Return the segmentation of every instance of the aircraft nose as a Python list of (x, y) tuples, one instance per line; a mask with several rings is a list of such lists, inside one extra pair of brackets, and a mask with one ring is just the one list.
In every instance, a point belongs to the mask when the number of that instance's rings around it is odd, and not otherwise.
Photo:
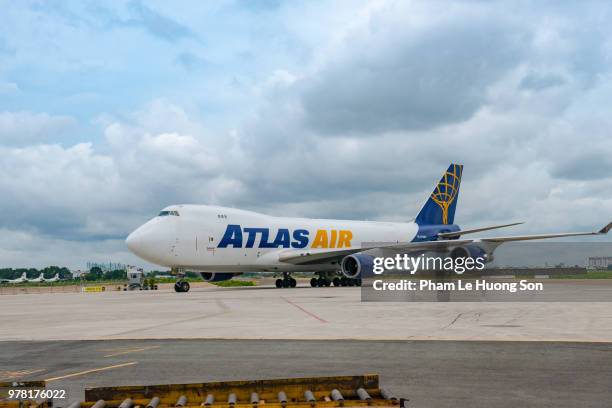
[(162, 265), (166, 263), (169, 251), (168, 236), (172, 236), (172, 229), (169, 229), (155, 220), (153, 220), (144, 224), (128, 235), (125, 241), (128, 248), (132, 253), (145, 260), (153, 263)]
[(131, 233), (128, 236), (125, 241), (128, 248), (131, 252), (136, 253), (138, 250), (141, 239), (139, 239), (138, 234), (139, 236), (138, 230), (136, 230)]

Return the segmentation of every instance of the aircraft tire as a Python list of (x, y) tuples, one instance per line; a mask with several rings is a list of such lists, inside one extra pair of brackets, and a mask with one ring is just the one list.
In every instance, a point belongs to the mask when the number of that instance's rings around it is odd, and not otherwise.
[(277, 279), (275, 282), (276, 289), (277, 288), (281, 288), (285, 285), (283, 285), (283, 280), (281, 279)]
[(297, 282), (294, 278), (290, 278), (290, 282), (289, 280), (290, 287), (295, 288), (297, 286)]
[(181, 282), (176, 282), (174, 286), (174, 288), (175, 292), (180, 293), (178, 292), (182, 292), (182, 287)]
[(318, 286), (318, 282), (317, 278), (312, 278), (310, 281), (311, 288), (312, 287), (316, 287)]
[(190, 284), (188, 282), (184, 281), (183, 281), (181, 285), (182, 287), (182, 292), (188, 292), (190, 289)]
[(330, 287), (332, 283), (329, 279), (325, 279), (325, 285), (326, 287)]
[(333, 286), (336, 287), (340, 286), (340, 279), (337, 277), (335, 277), (332, 282), (333, 282)]

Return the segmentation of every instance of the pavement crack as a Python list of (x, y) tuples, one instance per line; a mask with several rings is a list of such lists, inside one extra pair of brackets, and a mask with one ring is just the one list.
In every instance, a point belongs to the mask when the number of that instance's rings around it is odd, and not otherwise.
[(461, 317), (462, 317), (463, 313), (459, 313), (448, 325), (443, 328), (448, 328), (453, 325), (454, 325), (455, 322)]

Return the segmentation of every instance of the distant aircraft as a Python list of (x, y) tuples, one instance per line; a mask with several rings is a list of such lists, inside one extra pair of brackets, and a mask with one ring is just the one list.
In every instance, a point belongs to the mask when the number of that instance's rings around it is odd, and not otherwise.
[(253, 212), (223, 207), (199, 205), (173, 205), (165, 208), (156, 216), (130, 234), (125, 241), (133, 253), (150, 262), (177, 270), (179, 277), (174, 287), (177, 292), (189, 291), (189, 284), (182, 279), (185, 271), (199, 272), (205, 281), (223, 281), (245, 272), (282, 272), (285, 278), (276, 280), (276, 287), (295, 287), (296, 281), (290, 276), (291, 272), (313, 272), (319, 277), (311, 279), (311, 286), (347, 286), (360, 285), (363, 271), (372, 269), (373, 251), (384, 246), (367, 243), (380, 242), (391, 243), (385, 246), (386, 251), (415, 255), (432, 252), (455, 258), (474, 258), (481, 257), (490, 262), (497, 247), (506, 242), (576, 236), (606, 234), (612, 227), (612, 222), (596, 232), (559, 233), (502, 237), (464, 239), (464, 235), (521, 224), (513, 223), (461, 230), (454, 222), (463, 165), (451, 164), (414, 220), (405, 223), (276, 217)]
[(55, 273), (57, 274), (51, 278), (45, 280), (43, 276), (44, 282), (56, 282), (61, 280), (59, 273)]
[(28, 282), (26, 272), (23, 272), (21, 276), (18, 278), (10, 280), (11, 279), (3, 279), (0, 283), (4, 283), (15, 284), (21, 283)]
[(45, 282), (44, 274), (42, 271), (39, 276), (37, 278), (31, 279), (28, 280), (29, 283), (38, 283)]

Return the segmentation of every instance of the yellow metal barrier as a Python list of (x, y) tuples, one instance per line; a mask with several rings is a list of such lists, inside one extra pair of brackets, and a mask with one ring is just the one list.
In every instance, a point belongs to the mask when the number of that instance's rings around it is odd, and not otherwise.
[(84, 286), (82, 289), (83, 292), (89, 292), (87, 293), (96, 292), (103, 292), (106, 290), (105, 286)]
[(160, 385), (107, 387), (85, 389), (85, 402), (80, 404), (80, 408), (90, 408), (97, 404), (96, 408), (102, 407), (109, 408), (117, 407), (126, 408), (136, 407), (159, 408), (171, 407), (246, 408), (268, 408), (318, 407), (322, 408), (343, 407), (391, 406), (399, 404), (399, 400), (389, 392), (379, 388), (378, 374), (357, 376), (316, 377), (247, 381), (238, 381)]
[[(379, 388), (379, 375), (370, 375), (296, 378), (246, 381), (234, 381), (201, 383), (87, 388), (85, 392), (85, 402), (73, 402), (68, 408), (165, 408), (170, 407), (193, 408), (289, 408), (384, 407), (395, 408), (404, 402), (391, 394), (388, 390)], [(0, 383), (0, 408), (52, 408), (51, 400), (7, 399), (8, 389), (45, 389), (45, 382), (28, 382), (26, 383)]]

